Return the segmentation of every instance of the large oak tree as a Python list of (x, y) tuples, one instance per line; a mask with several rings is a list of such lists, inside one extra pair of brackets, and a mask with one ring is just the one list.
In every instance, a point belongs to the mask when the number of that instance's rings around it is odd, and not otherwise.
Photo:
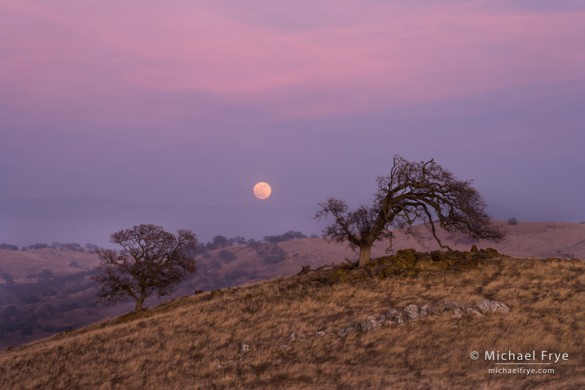
[(395, 156), (393, 166), (389, 175), (377, 178), (378, 190), (369, 206), (364, 205), (352, 211), (344, 201), (332, 198), (321, 204), (314, 218), (323, 219), (333, 216), (333, 223), (324, 229), (323, 237), (339, 242), (348, 242), (352, 248), (360, 248), (359, 266), (363, 268), (370, 260), (371, 249), (375, 241), (392, 238), (392, 229), (399, 229), (407, 233), (414, 233), (413, 226), (424, 223), (429, 229), (440, 247), (447, 248), (436, 234), (439, 227), (449, 232), (458, 232), (466, 234), (474, 239), (500, 240), (504, 234), (494, 225), (485, 210), (486, 205), (482, 197), (469, 181), (457, 180), (452, 173), (439, 165), (433, 160), (418, 162), (410, 162), (399, 156)]
[(172, 294), (175, 286), (180, 282), (190, 277), (196, 270), (194, 255), (197, 243), (195, 234), (186, 230), (179, 230), (177, 236), (164, 230), (162, 227), (150, 224), (142, 224), (129, 229), (121, 230), (111, 235), (111, 242), (121, 245), (121, 250), (100, 249), (96, 250), (101, 260), (98, 275), (92, 278), (102, 284), (97, 297), (114, 302), (125, 296), (130, 296), (136, 301), (135, 312), (141, 311), (145, 298), (156, 292), (159, 297)]

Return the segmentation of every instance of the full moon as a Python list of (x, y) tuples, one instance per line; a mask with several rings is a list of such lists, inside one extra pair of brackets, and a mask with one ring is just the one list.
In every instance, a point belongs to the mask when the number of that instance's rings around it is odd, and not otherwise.
[(260, 182), (254, 185), (253, 192), (257, 199), (267, 199), (271, 194), (271, 188), (269, 184), (265, 182)]

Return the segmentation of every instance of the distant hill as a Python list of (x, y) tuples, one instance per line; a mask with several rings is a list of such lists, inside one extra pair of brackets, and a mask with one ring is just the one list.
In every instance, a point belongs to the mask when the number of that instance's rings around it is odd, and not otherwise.
[[(70, 327), (77, 328), (107, 317), (117, 315), (133, 309), (130, 301), (113, 306), (96, 303), (97, 285), (89, 279), (99, 261), (93, 253), (51, 249), (20, 251), (0, 250), (0, 314), (8, 310), (9, 315), (0, 316), (0, 347), (19, 344), (62, 331)], [(192, 294), (198, 290), (206, 291), (297, 274), (304, 265), (310, 265), (313, 269), (323, 265), (340, 263), (358, 256), (345, 245), (329, 243), (319, 238), (305, 238), (272, 244), (256, 242), (252, 245), (232, 245), (207, 251), (197, 257), (198, 270), (195, 276), (179, 286), (174, 296), (162, 299), (152, 298), (145, 303), (150, 307), (174, 298)], [(533, 223), (519, 222), (515, 225), (498, 222), (509, 235), (500, 243), (479, 242), (478, 247), (492, 247), (503, 253), (522, 258), (585, 258), (585, 224), (565, 223)], [(393, 244), (393, 249), (414, 248), (420, 251), (430, 251), (438, 248), (427, 229), (420, 229), (419, 241), (398, 233)], [(454, 249), (469, 250), (473, 242), (460, 237), (452, 237), (444, 241)], [(373, 257), (385, 255), (386, 244), (382, 243), (373, 249)], [(1, 276), (9, 273), (12, 284)]]
[[(492, 247), (505, 254), (516, 257), (523, 257), (546, 258), (550, 257), (575, 258), (585, 259), (585, 223), (549, 222), (524, 222), (520, 221), (513, 225), (500, 221), (495, 223), (508, 235), (502, 242), (496, 242), (481, 241), (476, 244), (480, 247)], [(419, 228), (422, 240), (420, 243), (410, 237), (398, 234), (394, 247), (398, 249), (412, 247), (421, 250), (431, 250), (439, 248), (426, 228)], [(470, 246), (474, 243), (467, 238), (440, 233), (440, 236), (446, 238), (445, 243), (454, 249), (463, 250), (469, 250)], [(380, 255), (383, 245), (379, 245), (376, 254)]]
[[(379, 262), (370, 274), (364, 270), (330, 269), (184, 297), (148, 310), (139, 316), (132, 314), (101, 322), (28, 345), (0, 351), (0, 388), (114, 388), (269, 389), (284, 388), (307, 389), (379, 389), (400, 388), (425, 389), (512, 388), (575, 389), (585, 386), (585, 371), (582, 341), (585, 337), (585, 261), (563, 259), (540, 260), (493, 257), (476, 260), (449, 258), (436, 261), (429, 256), (389, 263)], [(523, 361), (510, 366), (498, 366), (485, 354), (491, 351), (519, 354), (536, 354), (538, 362), (550, 363), (535, 368), (555, 371), (550, 374), (496, 374), (488, 370), (533, 369)], [(291, 259), (299, 248), (315, 244), (314, 252), (321, 249), (317, 239), (279, 244), (290, 248)], [(559, 361), (541, 359), (542, 351), (567, 354), (567, 359)], [(242, 257), (229, 263), (247, 263), (252, 256), (248, 248), (234, 248)], [(498, 311), (485, 311), (491, 306)]]
[[(99, 264), (99, 260), (94, 253), (56, 249), (44, 249), (21, 251), (6, 250), (0, 249), (0, 276), (6, 273), (11, 275), (15, 283), (20, 283), (29, 282), (37, 278), (39, 273), (43, 270), (50, 270), (53, 275), (65, 275), (93, 269)], [(0, 279), (0, 284), (7, 281)]]
[[(276, 245), (283, 250), (282, 258), (272, 263), (263, 262), (262, 254), (247, 245), (234, 245), (213, 250), (202, 256), (198, 256), (198, 263), (205, 272), (220, 271), (224, 274), (231, 272), (245, 271), (249, 278), (256, 280), (291, 274), (298, 271), (302, 265), (316, 266), (340, 262), (346, 259), (355, 259), (357, 254), (345, 244), (330, 243), (319, 238), (305, 238), (281, 242)], [(542, 258), (553, 257), (585, 259), (585, 223), (531, 222), (519, 222), (514, 225), (504, 222), (496, 222), (508, 234), (502, 242), (481, 241), (476, 244), (480, 247), (492, 247), (509, 256)], [(73, 273), (82, 270), (90, 270), (100, 262), (93, 253), (53, 249), (14, 251), (0, 249), (0, 273), (8, 272), (18, 281), (47, 268), (57, 275)], [(421, 251), (427, 251), (439, 249), (430, 232), (419, 226), (418, 231), (418, 239), (397, 232), (393, 242), (392, 249), (414, 248)], [(440, 233), (446, 245), (458, 250), (468, 250), (475, 243), (466, 238)], [(388, 245), (387, 241), (376, 244), (372, 254), (373, 257), (385, 255)], [(227, 260), (224, 252), (228, 252), (234, 256)]]

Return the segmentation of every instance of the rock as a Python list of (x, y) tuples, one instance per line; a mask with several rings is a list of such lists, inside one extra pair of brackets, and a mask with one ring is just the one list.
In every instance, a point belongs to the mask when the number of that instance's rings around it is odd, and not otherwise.
[(505, 314), (509, 312), (509, 308), (504, 303), (497, 301), (484, 300), (477, 303), (477, 307), (481, 313), (485, 314), (492, 313), (501, 313)]
[(413, 249), (405, 249), (401, 250), (396, 251), (396, 258), (399, 259), (403, 259), (406, 264), (415, 264), (417, 260), (417, 254), (415, 250)]
[(325, 330), (321, 331), (317, 331), (316, 333), (316, 336), (321, 337), (325, 336), (327, 333), (327, 331)]
[(365, 333), (378, 329), (382, 327), (382, 324), (373, 316), (367, 316), (366, 319), (356, 322), (355, 327), (359, 331), (363, 333)]
[(463, 308), (462, 306), (454, 302), (450, 301), (446, 301), (443, 303), (442, 310), (443, 312), (447, 311), (451, 311), (454, 312), (457, 310), (462, 312)]
[(474, 308), (467, 308), (466, 311), (469, 314), (473, 315), (477, 317), (483, 317), (483, 313), (482, 315), (479, 311)]
[[(462, 318), (464, 314), (480, 317), (487, 313), (509, 313), (509, 308), (503, 303), (498, 301), (482, 300), (474, 307), (464, 307), (456, 302), (446, 301), (438, 305), (425, 304), (419, 308), (417, 305), (410, 304), (402, 311), (392, 308), (384, 314), (377, 317), (373, 316), (368, 316), (364, 319), (355, 321), (348, 326), (338, 331), (337, 333), (339, 337), (344, 337), (351, 333), (356, 332), (367, 333), (385, 326), (397, 324), (403, 324), (408, 321), (415, 321), (426, 316), (442, 314), (450, 314), (456, 318)], [(293, 332), (289, 339), (292, 341), (296, 339), (303, 341), (302, 336), (295, 336)], [(316, 336), (323, 336), (327, 334), (327, 330), (316, 332)]]
[(249, 352), (250, 350), (250, 345), (243, 343), (241, 346), (240, 351), (243, 353)]
[(437, 250), (431, 252), (431, 260), (435, 262), (439, 262), (445, 260), (446, 260), (446, 255), (443, 251)]
[[(449, 309), (445, 309), (444, 305), (434, 305), (426, 304), (421, 307), (419, 312), (419, 316), (423, 316), (436, 315), (443, 314), (446, 310), (450, 310)], [(449, 306), (452, 307), (458, 307), (453, 302), (449, 302)]]
[(424, 317), (429, 315), (432, 314), (432, 308), (429, 304), (425, 304), (420, 308), (419, 313), (419, 317)]
[(292, 332), (289, 337), (289, 341), (295, 341), (297, 339), (297, 335), (293, 332)]
[(286, 344), (282, 344), (280, 347), (281, 350), (286, 351), (290, 350), (290, 346)]
[(384, 325), (397, 324), (395, 323), (400, 324), (404, 322), (404, 318), (402, 313), (399, 311), (395, 309), (391, 309), (391, 310), (379, 317), (379, 322)]
[(501, 257), (501, 255), (496, 249), (492, 248), (485, 248), (487, 249), (482, 249), (478, 252), (482, 255), (487, 258), (490, 258)]
[(472, 245), (470, 252), (473, 253), (478, 253), (478, 250), (477, 245), (473, 244), (475, 245)]
[(338, 336), (340, 337), (344, 337), (351, 333), (355, 332), (356, 330), (355, 328), (350, 326), (342, 329), (338, 332)]
[(418, 306), (413, 304), (407, 306), (404, 310), (405, 313), (408, 320), (415, 320), (419, 319), (420, 315)]

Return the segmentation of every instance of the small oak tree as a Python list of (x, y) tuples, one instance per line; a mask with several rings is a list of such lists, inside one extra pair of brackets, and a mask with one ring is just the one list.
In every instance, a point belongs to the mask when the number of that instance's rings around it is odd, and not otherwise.
[(118, 244), (123, 248), (119, 251), (99, 249), (96, 251), (102, 262), (98, 269), (100, 273), (92, 278), (102, 284), (98, 294), (99, 299), (115, 302), (125, 296), (130, 296), (136, 301), (135, 312), (141, 311), (145, 298), (156, 292), (158, 297), (171, 294), (175, 286), (181, 281), (189, 278), (196, 270), (194, 255), (197, 243), (195, 234), (186, 230), (179, 230), (177, 236), (165, 231), (162, 227), (150, 224), (142, 224), (129, 229), (121, 230), (111, 235), (111, 242)]
[(457, 180), (452, 173), (438, 165), (434, 160), (419, 162), (410, 162), (399, 156), (394, 156), (394, 163), (389, 175), (377, 178), (378, 190), (370, 206), (363, 205), (352, 212), (344, 201), (332, 198), (321, 204), (315, 216), (318, 220), (333, 216), (334, 222), (324, 229), (323, 237), (338, 242), (349, 242), (351, 248), (360, 248), (359, 266), (363, 268), (370, 260), (371, 248), (376, 241), (384, 239), (392, 239), (392, 228), (398, 229), (407, 233), (414, 234), (413, 226), (421, 223), (427, 225), (441, 248), (447, 248), (436, 235), (438, 226), (449, 232), (461, 232), (475, 239), (499, 240), (505, 235), (493, 225), (485, 209), (486, 203), (476, 189), (472, 187), (471, 182)]

